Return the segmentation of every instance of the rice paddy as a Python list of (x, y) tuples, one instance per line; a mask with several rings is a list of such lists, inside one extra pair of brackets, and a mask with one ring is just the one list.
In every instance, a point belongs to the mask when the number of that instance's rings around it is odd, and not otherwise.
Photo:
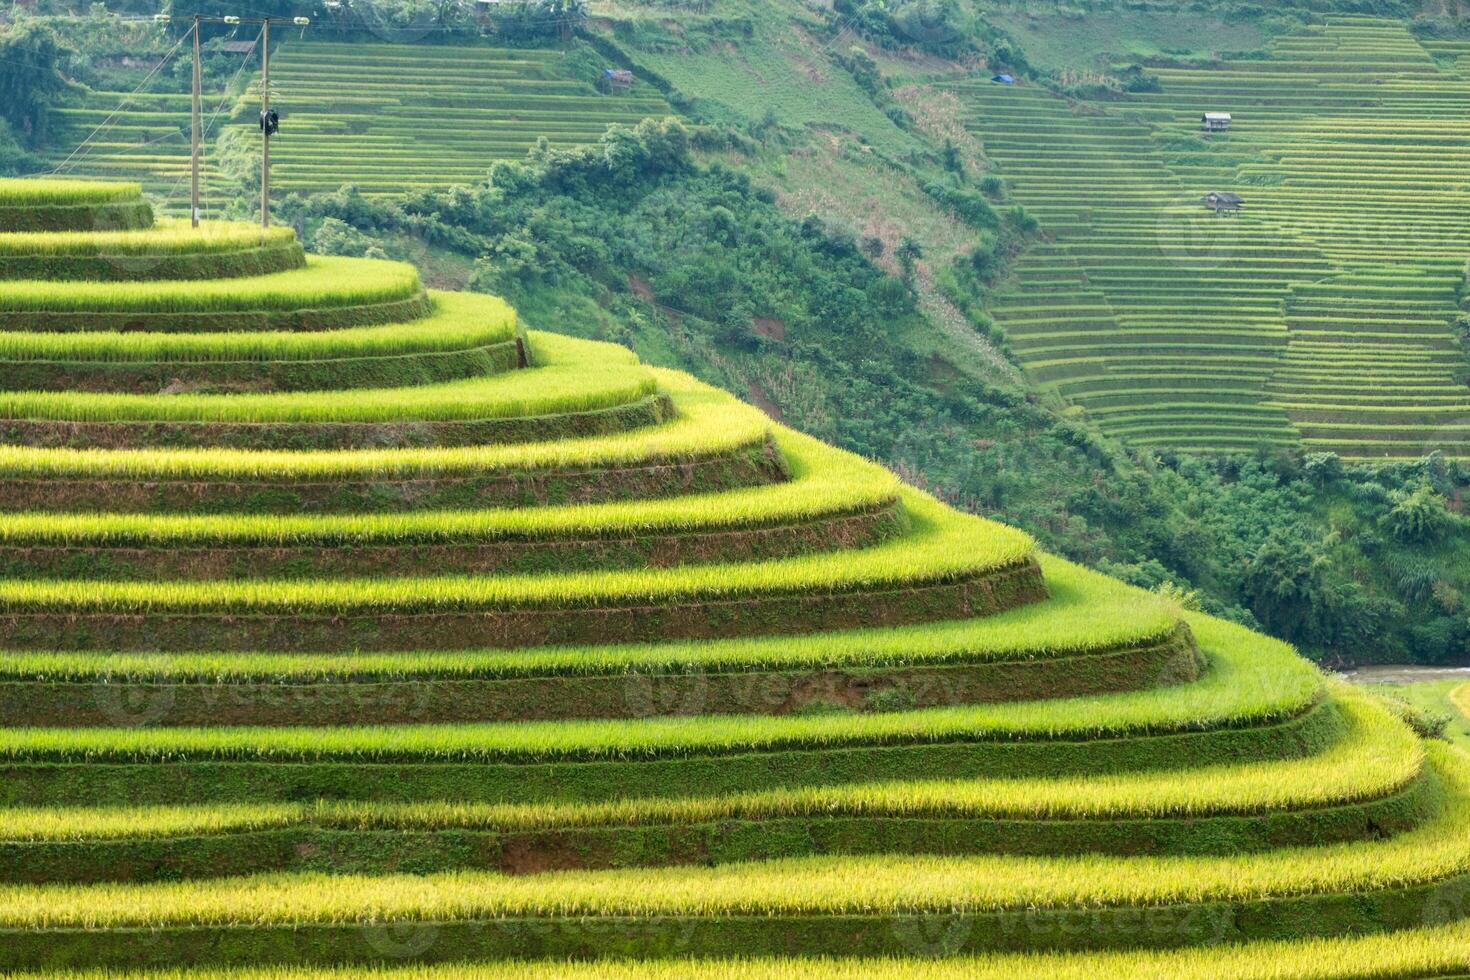
[[(673, 111), (654, 87), (645, 81), (630, 93), (604, 94), (577, 78), (570, 63), (575, 51), (384, 43), (335, 43), (288, 37), (274, 45), (271, 68), (274, 102), (283, 108), (283, 126), (272, 146), (272, 185), (284, 191), (332, 191), (348, 183), (375, 197), (483, 180), (493, 160), (519, 160), (544, 137), (555, 148), (595, 143), (611, 123), (633, 124), (648, 116), (666, 116)], [(54, 113), (51, 163), (64, 163), (69, 176), (109, 181), (125, 180), (142, 189), (164, 214), (188, 214), (190, 102), (187, 93), (132, 94), (99, 90)], [(202, 201), (207, 213), (217, 212), (236, 191), (229, 177), (220, 171), (212, 139), (205, 143)], [(234, 104), (231, 116), (247, 135), (255, 135), (258, 98), (252, 85)], [(230, 105), (224, 93), (204, 92), (205, 106)], [(85, 153), (74, 152), (86, 140)]]
[[(8, 372), (45, 382), (0, 392), (0, 865), (0, 970), (358, 967), (383, 961), (384, 935), (429, 935), (406, 958), (470, 962), (663, 957), (912, 956), (927, 931), (968, 923), (940, 954), (1292, 939), (1305, 957), (1342, 931), (1400, 930), (1371, 954), (1385, 963), (1427, 963), (1426, 908), (1455, 917), (1470, 886), (1470, 779), (1463, 756), (1421, 739), (1370, 695), (1333, 683), (1286, 645), (1038, 552), (1028, 535), (951, 509), (871, 463), (797, 433), (689, 375), (643, 366), (624, 348), (524, 330), (497, 298), (425, 293), (408, 266), (318, 258), (291, 272), (259, 273), (244, 250), (220, 249), (221, 277), (128, 282), (0, 279), (15, 313), (0, 342)], [(214, 248), (170, 225), (94, 239), (6, 231), (0, 213), (0, 255)], [(514, 356), (379, 385), (353, 361), (499, 347)], [(385, 320), (307, 324), (305, 311), (376, 304)], [(235, 365), (204, 387), (148, 382), (199, 365)], [(1398, 285), (1359, 279), (1361, 302), (1399, 303)], [(1165, 934), (1110, 927), (1115, 917), (1167, 917)], [(1137, 950), (1099, 963), (1190, 964)], [(1068, 923), (1068, 937), (1015, 925), (1041, 916)], [(476, 565), (498, 547), (542, 564)], [(114, 202), (60, 198), (72, 217)], [(306, 435), (352, 431), (327, 449)]]
[(0, 258), (42, 256), (144, 256), (230, 252), (269, 245), (296, 245), (295, 235), (291, 229), (276, 227), (264, 230), (255, 224), (240, 222), (212, 222), (195, 229), (183, 220), (161, 219), (148, 230), (32, 233), (18, 232), (0, 236)]
[(0, 207), (62, 206), (81, 206), (137, 200), (142, 192), (139, 184), (124, 182), (107, 182), (85, 183), (67, 179), (2, 179), (0, 183)]
[[(1470, 456), (1470, 394), (1462, 379), (1466, 357), (1452, 329), (1468, 240), (1447, 216), (1464, 193), (1463, 128), (1443, 111), (1467, 86), (1461, 61), (1439, 61), (1397, 21), (1334, 15), (1302, 32), (1273, 39), (1264, 57), (1150, 67), (1161, 88), (1105, 101), (1066, 100), (1039, 86), (1002, 87), (978, 79), (946, 82), (969, 106), (968, 125), (1000, 167), (1014, 198), (1039, 220), (1047, 238), (1026, 252), (990, 306), (1031, 376), (1087, 409), (1105, 430), (1138, 445), (1198, 451), (1245, 451), (1267, 445), (1296, 446), (1359, 460), (1405, 460), (1437, 450), (1451, 456)], [(1237, 192), (1246, 202), (1238, 214), (1211, 215), (1202, 200), (1213, 191)], [(1235, 121), (1224, 133), (1200, 133), (1204, 111), (1230, 111)]]
[(977, 856), (965, 858), (865, 857), (798, 859), (702, 868), (669, 868), (650, 871), (565, 872), (520, 878), (469, 872), (426, 876), (275, 876), (206, 882), (25, 888), (0, 887), (0, 925), (10, 928), (192, 927), (237, 923), (253, 925), (582, 916), (712, 917), (733, 916), (863, 916), (931, 912), (970, 914), (1018, 909), (1142, 907), (1343, 894), (1369, 896), (1376, 892), (1449, 882), (1470, 873), (1470, 781), (1463, 756), (1432, 746), (1428, 753), (1451, 801), (1443, 816), (1387, 841), (1282, 849), (1267, 854), (1209, 858), (1076, 856), (1063, 858)]
[(190, 333), (105, 331), (54, 333), (0, 331), (0, 361), (29, 361), (119, 363), (143, 362), (204, 363), (220, 361), (311, 361), (366, 357), (385, 357), (427, 351), (454, 351), (512, 341), (516, 335), (517, 322), (514, 310), (495, 297), (431, 291), (435, 311), (420, 320), (378, 326), (307, 332), (289, 331), (255, 331)]
[(272, 96), (293, 108), (289, 133), (272, 147), (273, 183), (284, 190), (333, 190), (349, 182), (368, 195), (400, 194), (414, 189), (484, 181), (491, 161), (520, 159), (543, 137), (554, 148), (594, 143), (612, 123), (634, 124), (646, 117), (671, 115), (672, 110), (651, 83), (642, 82), (630, 93), (604, 94), (570, 75), (568, 51), (415, 45), (325, 43), (295, 39), (284, 42), (272, 60)]
[(360, 306), (409, 299), (422, 290), (417, 272), (410, 264), (313, 255), (302, 269), (245, 279), (182, 283), (160, 282), (91, 283), (12, 280), (0, 282), (0, 315), (21, 312), (66, 313), (141, 312), (153, 314), (316, 310), (334, 307)]
[(355, 391), (349, 400), (334, 392), (206, 395), (184, 394), (150, 395), (50, 392), (0, 393), (0, 418), (13, 420), (207, 422), (263, 424), (297, 422), (386, 422), (508, 418), (582, 412), (623, 405), (656, 393), (656, 382), (650, 373), (640, 368), (578, 367), (569, 365), (409, 388)]

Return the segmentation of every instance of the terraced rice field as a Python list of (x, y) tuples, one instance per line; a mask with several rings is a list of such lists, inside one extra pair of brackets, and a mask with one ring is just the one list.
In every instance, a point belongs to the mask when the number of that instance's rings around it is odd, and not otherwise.
[[(646, 83), (632, 93), (607, 95), (569, 75), (562, 50), (395, 44), (352, 44), (286, 39), (272, 53), (272, 101), (282, 114), (282, 131), (272, 144), (272, 184), (283, 192), (332, 191), (349, 182), (372, 196), (482, 181), (493, 161), (520, 159), (543, 137), (553, 146), (566, 147), (596, 142), (610, 125), (673, 113), (660, 94)], [(186, 93), (144, 94), (90, 91), (80, 105), (59, 109), (47, 162), (65, 177), (136, 181), (164, 214), (187, 215), (190, 189), (190, 96)], [(259, 77), (241, 99), (219, 93), (204, 93), (207, 120), (222, 103), (227, 106), (213, 133), (232, 123), (255, 135)], [(206, 141), (203, 200), (206, 212), (218, 212), (238, 190), (218, 171), (212, 138)]]
[[(1274, 39), (1264, 57), (1208, 65), (1151, 68), (1162, 89), (1103, 103), (1066, 100), (1036, 86), (1005, 87), (970, 79), (948, 83), (971, 107), (968, 122), (1008, 181), (1013, 196), (1039, 219), (1047, 239), (1020, 258), (1014, 282), (991, 305), (1031, 375), (1089, 410), (1108, 431), (1141, 445), (1210, 451), (1247, 450), (1260, 445), (1296, 445), (1362, 460), (1408, 459), (1435, 450), (1470, 457), (1470, 404), (1466, 355), (1451, 327), (1470, 246), (1470, 229), (1458, 218), (1470, 174), (1461, 151), (1470, 134), (1454, 109), (1470, 92), (1470, 78), (1453, 45), (1422, 46), (1399, 22), (1338, 16), (1299, 35)], [(1244, 213), (1216, 218), (1200, 200), (1210, 191), (1233, 191), (1245, 197)], [(1204, 111), (1232, 111), (1235, 120), (1228, 133), (1199, 134)]]
[[(794, 432), (687, 375), (645, 367), (623, 348), (523, 330), (498, 298), (426, 292), (402, 266), (307, 260), (289, 239), (227, 227), (199, 234), (152, 219), (135, 186), (0, 185), (0, 202), (31, 200), (26, 232), (0, 229), (0, 259), (26, 275), (0, 279), (0, 357), (17, 383), (0, 401), (0, 971), (46, 974), (79, 967), (206, 977), (223, 968), (377, 970), (385, 963), (477, 962), (512, 975), (664, 976), (673, 968), (736, 975), (1014, 975), (1024, 961), (1059, 975), (1203, 976), (1205, 957), (1232, 977), (1300, 962), (1303, 976), (1420, 976), (1463, 957), (1470, 881), (1470, 760), (1444, 744), (1427, 744), (1373, 695), (1329, 680), (1285, 645), (1043, 554), (1019, 531), (952, 511), (873, 464)], [(133, 231), (78, 238), (92, 208), (134, 210)], [(113, 249), (138, 276), (87, 281), (85, 263)]]
[[(138, 182), (163, 213), (188, 215), (191, 186), (191, 97), (188, 92), (139, 94), (117, 91), (88, 91), (78, 105), (55, 108), (48, 150), (42, 159), (66, 179), (86, 178)], [(206, 141), (200, 206), (207, 212), (218, 213), (234, 194), (232, 182), (221, 175), (213, 158), (213, 139)], [(202, 99), (207, 122), (221, 105), (233, 102), (224, 92), (205, 92)], [(228, 117), (228, 109), (217, 121), (213, 136)]]
[[(272, 145), (273, 185), (284, 191), (334, 190), (348, 182), (369, 194), (396, 194), (418, 189), (481, 181), (495, 160), (520, 159), (542, 138), (559, 148), (596, 142), (611, 123), (631, 123), (673, 112), (648, 83), (633, 92), (608, 96), (567, 75), (564, 51), (390, 44), (350, 44), (289, 40), (274, 54), (271, 68), (273, 100), (283, 110), (282, 137)], [(240, 103), (249, 127), (254, 127), (253, 92)]]

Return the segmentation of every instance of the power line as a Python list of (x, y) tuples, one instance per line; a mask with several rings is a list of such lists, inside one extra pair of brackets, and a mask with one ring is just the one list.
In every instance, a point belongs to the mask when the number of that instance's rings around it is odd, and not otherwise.
[(118, 107), (111, 112), (71, 153), (49, 172), (60, 173), (69, 166), (78, 153), (88, 146), (95, 136), (110, 125), (125, 108), (132, 103), (153, 78), (173, 56), (182, 44), (184, 39), (180, 38), (173, 48), (166, 53), (132, 93), (119, 103)]

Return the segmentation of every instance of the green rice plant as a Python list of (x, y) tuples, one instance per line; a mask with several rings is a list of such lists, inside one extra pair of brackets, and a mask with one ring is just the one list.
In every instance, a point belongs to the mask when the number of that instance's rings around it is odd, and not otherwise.
[[(716, 976), (729, 980), (1011, 980), (1021, 977), (1046, 977), (1052, 980), (1097, 980), (1102, 977), (1127, 977), (1133, 980), (1357, 980), (1455, 975), (1470, 958), (1470, 922), (1456, 922), (1368, 935), (1252, 942), (1189, 949), (1013, 954), (935, 958), (811, 957), (680, 958), (641, 960), (451, 963), (333, 967), (254, 966), (227, 968), (149, 969), (149, 980), (551, 980), (685, 980), (692, 976)], [(143, 980), (142, 972), (46, 972), (47, 980)], [(15, 974), (16, 980), (39, 980), (41, 974)]]
[(469, 761), (631, 760), (867, 745), (905, 745), (976, 741), (1036, 741), (1094, 739), (1268, 725), (1298, 717), (1317, 706), (1325, 693), (1322, 675), (1287, 646), (1222, 622), (1192, 615), (1188, 618), (1210, 654), (1210, 668), (1198, 681), (1184, 685), (1078, 699), (974, 705), (859, 715), (715, 716), (625, 720), (328, 728), (97, 729), (10, 728), (0, 732), (0, 759), (130, 760), (247, 759), (276, 761), (425, 759)]
[(80, 181), (72, 179), (0, 179), (0, 207), (59, 206), (133, 201), (141, 198), (141, 188), (137, 183)]
[[(343, 359), (347, 357), (380, 357), (434, 350), (459, 350), (510, 341), (516, 334), (516, 312), (501, 298), (467, 292), (431, 292), (435, 313), (411, 322), (311, 332), (282, 331), (214, 332), (210, 334), (174, 334), (106, 331), (45, 334), (34, 332), (0, 332), (0, 360), (30, 361), (248, 361)], [(596, 357), (600, 360), (604, 352), (598, 344)], [(589, 364), (593, 354), (584, 354)]]
[[(835, 631), (791, 637), (730, 638), (696, 643), (672, 642), (510, 650), (420, 651), (397, 654), (355, 652), (350, 654), (202, 653), (168, 655), (44, 653), (8, 651), (0, 659), (0, 678), (89, 682), (111, 679), (140, 679), (176, 682), (274, 680), (303, 683), (356, 679), (587, 676), (628, 673), (682, 673), (916, 667), (1075, 656), (1166, 642), (1178, 628), (1178, 610), (1169, 602), (1076, 565), (1043, 554), (1041, 562), (1051, 596), (1047, 600), (986, 617), (902, 627)], [(1261, 654), (1267, 663), (1288, 662), (1280, 649)]]
[(1362, 694), (1340, 686), (1334, 692), (1350, 726), (1346, 737), (1323, 753), (1305, 758), (1217, 765), (1180, 772), (1154, 772), (1051, 778), (915, 780), (751, 791), (728, 795), (631, 799), (592, 803), (485, 804), (449, 802), (414, 803), (332, 801), (196, 806), (0, 809), (0, 841), (49, 841), (148, 838), (246, 832), (301, 825), (335, 829), (425, 831), (460, 829), (511, 831), (577, 827), (661, 825), (819, 817), (1033, 820), (1175, 820), (1226, 814), (1257, 814), (1339, 806), (1391, 796), (1419, 778), (1424, 761), (1423, 745), (1389, 713)]
[(399, 388), (248, 394), (181, 394), (141, 395), (86, 392), (0, 392), (0, 418), (73, 422), (183, 422), (251, 424), (405, 422), (522, 418), (586, 412), (624, 405), (655, 394), (656, 384), (651, 373), (642, 367), (584, 366), (575, 364), (505, 372), (461, 380)]
[[(425, 318), (404, 323), (319, 331), (246, 331), (199, 333), (98, 331), (62, 333), (0, 331), (0, 361), (100, 362), (105, 363), (151, 362), (290, 361), (388, 356), (429, 351), (464, 350), (513, 340), (517, 329), (516, 312), (496, 296), (430, 291), (435, 311)], [(597, 358), (583, 355), (588, 364)], [(556, 342), (541, 340), (541, 347)]]
[[(185, 220), (159, 219), (152, 228), (146, 230), (65, 232), (19, 232), (0, 234), (0, 258), (39, 256), (137, 256), (203, 254), (235, 251), (269, 245), (282, 245), (296, 242), (294, 230), (288, 227), (262, 228), (256, 224), (245, 222), (208, 222), (195, 229)], [(81, 184), (84, 189), (106, 185)], [(0, 187), (0, 201), (5, 190)]]
[(681, 602), (760, 595), (903, 589), (931, 583), (952, 581), (1016, 567), (1032, 559), (1035, 543), (1026, 533), (956, 512), (917, 490), (904, 489), (899, 494), (912, 523), (910, 534), (859, 550), (810, 554), (764, 562), (655, 569), (502, 576), (258, 581), (171, 582), (0, 580), (0, 607), (16, 612), (63, 609), (155, 612), (203, 609), (228, 609), (269, 615), (401, 609), (552, 608)]
[(76, 312), (195, 313), (249, 311), (291, 311), (367, 305), (411, 298), (422, 289), (416, 269), (407, 263), (312, 255), (304, 268), (256, 277), (210, 281), (162, 282), (117, 282), (101, 283), (18, 280), (0, 282), (0, 311), (43, 312), (51, 313)]
[(658, 387), (672, 394), (678, 417), (660, 427), (589, 438), (509, 445), (442, 448), (286, 452), (213, 449), (134, 450), (44, 449), (0, 445), (0, 476), (47, 478), (187, 480), (281, 479), (342, 479), (360, 475), (384, 479), (394, 475), (507, 472), (613, 466), (655, 460), (723, 454), (763, 443), (772, 425), (766, 416), (725, 393), (678, 372), (650, 368)]
[(930, 912), (949, 915), (1010, 910), (1167, 906), (1340, 894), (1366, 894), (1437, 884), (1470, 872), (1470, 762), (1449, 747), (1429, 746), (1426, 752), (1449, 797), (1441, 817), (1390, 839), (1219, 857), (1102, 856), (1034, 857), (987, 855), (959, 857), (896, 856), (799, 858), (726, 865), (511, 876), (481, 872), (405, 875), (270, 874), (240, 879), (112, 885), (0, 887), (0, 925), (14, 929), (68, 929), (459, 920), (511, 917), (677, 917), (885, 915)]
[[(898, 502), (899, 480), (883, 468), (790, 430), (781, 430), (776, 441), (788, 463), (791, 480), (777, 484), (674, 498), (475, 511), (471, 510), (337, 515), (287, 515), (13, 514), (0, 524), (0, 542), (19, 545), (62, 543), (94, 547), (305, 546), (432, 541), (472, 541), (623, 537), (681, 530), (745, 529), (807, 521), (838, 514), (863, 512)], [(548, 367), (522, 372), (534, 378), (556, 370)]]

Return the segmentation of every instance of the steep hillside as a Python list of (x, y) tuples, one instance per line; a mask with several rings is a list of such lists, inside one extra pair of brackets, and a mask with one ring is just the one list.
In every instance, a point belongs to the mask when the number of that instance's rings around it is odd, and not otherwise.
[[(544, 138), (554, 148), (595, 142), (609, 126), (673, 112), (660, 94), (645, 81), (629, 91), (601, 92), (592, 83), (604, 63), (584, 46), (509, 49), (484, 43), (450, 45), (324, 41), (290, 35), (272, 45), (272, 100), (282, 117), (282, 131), (273, 144), (273, 184), (283, 192), (332, 191), (349, 182), (375, 196), (481, 181), (492, 161), (522, 158)], [(138, 181), (164, 214), (188, 214), (191, 108), (188, 50), (157, 28), (95, 14), (86, 18), (42, 20), (84, 51), (78, 74), (91, 83), (51, 110), (52, 124), (38, 161), (63, 177)], [(259, 49), (249, 40), (210, 39), (205, 43), (204, 142), (204, 206), (212, 213), (249, 207), (249, 191), (258, 186)], [(100, 37), (115, 23), (118, 38)]]
[[(1439, 62), (1398, 21), (1340, 18), (1271, 41), (1266, 57), (1149, 68), (1158, 91), (1107, 93), (1105, 99), (1066, 99), (1034, 85), (1011, 88), (973, 79), (950, 84), (969, 104), (971, 128), (1050, 239), (1018, 260), (1013, 286), (995, 296), (990, 305), (1032, 376), (1085, 406), (1106, 430), (1140, 444), (1219, 450), (1281, 442), (1354, 459), (1413, 459), (1435, 449), (1456, 457), (1470, 455), (1470, 402), (1464, 353), (1452, 328), (1461, 273), (1470, 242), (1448, 215), (1464, 190), (1458, 123), (1444, 112), (1470, 85), (1452, 61)], [(1216, 218), (1202, 207), (1202, 196), (1217, 189), (1245, 196), (1244, 213)], [(1200, 116), (1205, 111), (1231, 111), (1235, 121), (1226, 133), (1200, 134)]]
[[(523, 158), (542, 138), (557, 147), (595, 142), (611, 123), (631, 123), (672, 112), (661, 96), (646, 83), (627, 92), (600, 92), (568, 68), (589, 54), (583, 50), (508, 49), (485, 47), (342, 43), (289, 40), (275, 53), (271, 71), (273, 99), (287, 113), (286, 134), (273, 149), (274, 185), (289, 191), (333, 190), (349, 182), (369, 194), (400, 194), (422, 188), (468, 183), (483, 179), (491, 161)], [(247, 136), (254, 127), (254, 89), (241, 102)]]
[[(521, 959), (944, 954), (1187, 946), (1404, 930), (1393, 944), (1343, 945), (1399, 976), (1453, 948), (1470, 881), (1470, 766), (1462, 754), (1422, 740), (1379, 702), (1327, 679), (1286, 646), (1039, 552), (1025, 533), (954, 511), (871, 463), (802, 435), (683, 373), (643, 366), (623, 348), (525, 329), (496, 297), (424, 291), (411, 267), (362, 259), (305, 257), (290, 235), (225, 224), (201, 232), (154, 221), (135, 184), (0, 183), (0, 319), (5, 325), (0, 550), (0, 751), (7, 759), (0, 799), (0, 966), (8, 970)], [(1286, 945), (1233, 954), (1318, 963), (1316, 948)]]
[[(136, 181), (163, 212), (187, 215), (190, 201), (191, 161), (190, 137), (191, 97), (186, 93), (147, 93), (135, 96), (130, 92), (88, 90), (77, 105), (56, 108), (49, 149), (43, 157), (47, 166), (69, 178)], [(220, 176), (211, 144), (205, 151), (201, 204), (206, 211), (218, 214), (233, 202), (236, 186)], [(208, 92), (204, 101), (212, 111), (235, 101), (223, 92)]]

